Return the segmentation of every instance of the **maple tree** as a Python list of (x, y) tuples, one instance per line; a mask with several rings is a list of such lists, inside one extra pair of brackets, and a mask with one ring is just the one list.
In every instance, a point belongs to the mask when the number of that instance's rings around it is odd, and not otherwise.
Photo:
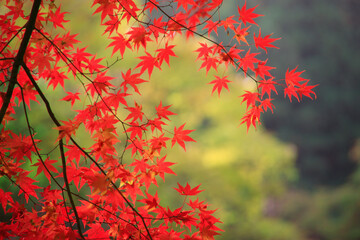
[[(174, 163), (166, 159), (165, 148), (177, 144), (186, 151), (186, 142), (195, 142), (185, 124), (171, 128), (171, 105), (158, 104), (151, 115), (135, 100), (134, 95), (141, 95), (140, 85), (151, 80), (152, 73), (171, 66), (171, 58), (177, 56), (173, 39), (177, 36), (199, 41), (199, 46), (195, 53), (202, 69), (208, 74), (214, 72), (212, 93), (217, 92), (219, 96), (224, 88), (229, 91), (231, 81), (227, 73), (229, 66), (237, 71), (241, 71), (257, 85), (256, 92), (245, 92), (241, 97), (247, 109), (240, 122), (248, 128), (259, 125), (262, 112), (274, 110), (273, 95), (278, 93), (275, 86), (284, 87), (284, 96), (299, 101), (304, 97), (317, 97), (306, 79), (302, 78), (296, 68), (287, 71), (284, 79), (275, 80), (270, 72), (273, 67), (267, 66), (267, 60), (260, 60), (260, 54), (267, 54), (267, 49), (276, 47), (273, 43), (280, 38), (261, 35), (261, 31), (255, 20), (262, 15), (255, 13), (256, 7), (248, 8), (246, 1), (238, 9), (238, 15), (222, 18), (219, 11), (223, 0), (173, 0), (165, 1), (147, 0), (143, 2), (128, 0), (94, 0), (92, 6), (93, 13), (100, 16), (100, 23), (104, 28), (103, 34), (110, 42), (106, 47), (112, 50), (111, 57), (116, 59), (133, 58), (137, 62), (132, 68), (119, 70), (119, 76), (112, 75), (109, 70), (112, 66), (80, 46), (75, 34), (70, 32), (66, 27), (68, 13), (61, 10), (60, 1), (50, 0), (1, 0), (5, 7), (0, 13), (1, 22), (0, 65), (1, 97), (0, 121), (2, 126), (0, 140), (0, 174), (11, 185), (16, 186), (18, 195), (6, 189), (0, 189), (2, 210), (11, 216), (10, 221), (0, 223), (0, 239), (16, 237), (48, 239), (212, 239), (221, 232), (213, 210), (208, 210), (208, 204), (198, 199), (199, 186), (179, 185), (173, 191), (184, 197), (183, 205), (175, 209), (161, 205), (157, 192), (149, 190), (151, 186), (156, 186), (159, 179), (165, 182), (166, 174), (175, 174), (171, 168)], [(35, 102), (44, 108), (53, 125), (51, 131), (57, 135), (52, 151), (45, 151), (40, 148), (42, 140), (36, 132), (36, 123), (30, 119), (31, 102)], [(48, 89), (62, 92), (58, 100), (73, 114), (71, 118), (56, 114), (48, 97), (52, 94)], [(211, 33), (218, 34), (218, 30), (224, 30), (234, 38), (228, 43), (218, 42), (211, 37)], [(11, 123), (19, 120), (19, 114), (24, 114), (27, 133), (18, 133)], [(81, 141), (79, 131), (92, 141), (90, 147)], [(38, 184), (37, 176), (43, 174), (46, 178), (46, 184)], [(250, 26), (259, 30), (251, 39)], [(29, 162), (36, 175), (26, 167)], [(222, 66), (226, 69), (221, 75), (218, 71)], [(128, 152), (131, 160), (123, 160)]]

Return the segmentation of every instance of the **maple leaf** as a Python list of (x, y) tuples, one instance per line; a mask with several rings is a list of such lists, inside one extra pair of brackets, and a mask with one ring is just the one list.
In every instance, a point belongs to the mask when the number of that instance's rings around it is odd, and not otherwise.
[(60, 27), (65, 30), (64, 26), (61, 24), (64, 23), (69, 22), (69, 20), (64, 20), (64, 15), (68, 13), (69, 12), (60, 12), (61, 6), (61, 4), (56, 10), (56, 12), (55, 13), (51, 11), (49, 13), (49, 21), (53, 22), (53, 25), (56, 30), (57, 26)]
[(151, 131), (154, 132), (155, 129), (158, 129), (161, 133), (163, 129), (162, 130), (162, 125), (168, 125), (166, 124), (162, 121), (161, 122), (160, 118), (154, 118), (156, 119), (151, 120), (153, 119), (148, 119), (148, 121), (147, 125), (151, 127)]
[[(93, 56), (91, 54), (86, 52), (86, 47), (85, 47), (80, 49), (78, 48), (77, 48), (75, 53), (72, 54), (72, 64), (68, 71), (70, 72), (71, 71), (73, 72), (74, 76), (76, 76), (75, 73), (79, 71), (82, 71), (85, 66), (87, 66), (84, 64), (89, 62), (89, 57)], [(72, 67), (73, 66), (75, 67)]]
[(43, 71), (41, 75), (42, 75), (42, 77), (49, 81), (48, 88), (52, 85), (53, 85), (53, 89), (54, 91), (58, 84), (60, 84), (64, 90), (64, 80), (68, 79), (68, 77), (63, 73), (65, 72), (60, 72), (60, 67), (56, 66), (55, 65), (52, 69), (48, 69)]
[(104, 34), (107, 33), (109, 33), (109, 37), (114, 31), (119, 34), (118, 32), (118, 28), (121, 22), (122, 21), (119, 21), (118, 17), (111, 15), (109, 16), (110, 20), (107, 21), (103, 24), (108, 27), (105, 29)]
[(299, 94), (301, 100), (303, 95), (304, 96), (305, 96), (311, 99), (313, 99), (311, 95), (312, 93), (314, 96), (316, 100), (316, 98), (317, 97), (314, 91), (311, 90), (317, 86), (319, 85), (309, 86), (307, 86), (307, 83), (309, 82), (304, 82), (306, 83), (301, 84), (297, 90), (298, 95)]
[(54, 58), (48, 54), (42, 51), (38, 51), (36, 52), (35, 52), (31, 59), (33, 60), (33, 67), (38, 67), (39, 74), (40, 72), (41, 74), (44, 70), (48, 70), (50, 71), (52, 67), (51, 66), (51, 62), (54, 62)]
[(185, 10), (186, 12), (188, 9), (188, 5), (193, 6), (191, 5), (195, 5), (195, 1), (193, 0), (175, 0), (173, 1), (177, 2), (177, 9), (180, 9), (178, 8), (183, 7)]
[(127, 116), (125, 120), (131, 119), (132, 117), (132, 121), (137, 121), (135, 120), (140, 119), (140, 121), (142, 121), (144, 113), (142, 111), (142, 105), (140, 105), (135, 102), (134, 103), (135, 107), (127, 107), (126, 109), (130, 111), (130, 114)]
[(242, 8), (240, 9), (238, 6), (238, 10), (240, 17), (239, 15), (239, 20), (240, 20), (246, 25), (247, 22), (253, 24), (257, 25), (254, 21), (253, 19), (264, 15), (261, 15), (254, 13), (253, 12), (258, 5), (252, 8), (246, 9), (246, 0)]
[(150, 53), (146, 52), (146, 56), (142, 56), (138, 58), (142, 60), (136, 67), (137, 68), (141, 67), (141, 71), (139, 72), (143, 73), (147, 70), (150, 78), (154, 67), (156, 67), (161, 70), (159, 63), (157, 58), (153, 57)]
[(53, 165), (59, 161), (55, 160), (50, 160), (50, 157), (47, 157), (42, 163), (39, 159), (38, 162), (32, 165), (33, 166), (37, 166), (37, 172), (35, 176), (38, 176), (42, 171), (48, 179), (50, 184), (51, 182), (51, 178), (50, 174), (57, 173), (58, 173), (58, 170)]
[(238, 49), (234, 47), (231, 48), (231, 49), (226, 52), (220, 52), (221, 60), (225, 62), (226, 68), (230, 62), (233, 66), (236, 59), (240, 59), (239, 53), (243, 50)]
[(195, 51), (195, 52), (199, 52), (197, 59), (197, 60), (203, 58), (203, 57), (207, 57), (211, 54), (213, 53), (213, 47), (207, 47), (209, 46), (205, 43), (200, 43), (201, 47), (200, 47), (196, 50)]
[(172, 145), (173, 147), (175, 143), (177, 143), (186, 151), (185, 145), (185, 141), (188, 141), (197, 142), (189, 136), (187, 135), (194, 131), (195, 130), (183, 130), (185, 124), (184, 124), (178, 128), (174, 127), (174, 136), (172, 139)]
[(153, 196), (147, 192), (146, 193), (147, 198), (145, 198), (137, 201), (144, 203), (147, 211), (151, 211), (155, 210), (158, 206), (159, 204), (159, 200), (157, 192), (157, 190), (154, 196)]
[(97, 4), (100, 4), (100, 6), (94, 11), (93, 15), (97, 13), (101, 12), (101, 22), (103, 22), (107, 15), (108, 16), (113, 16), (113, 13), (114, 11), (117, 7), (115, 3), (116, 2), (108, 1), (102, 1), (96, 0), (98, 1), (94, 1), (93, 5), (90, 7), (92, 7)]
[(114, 86), (110, 83), (108, 82), (113, 79), (115, 78), (107, 75), (107, 72), (101, 72), (103, 73), (99, 73), (94, 80), (90, 83), (86, 85), (86, 90), (89, 91), (90, 91), (91, 96), (94, 97), (95, 93), (102, 96), (103, 92), (107, 93), (109, 88)]
[(76, 132), (81, 123), (77, 121), (70, 120), (68, 121), (62, 121), (63, 125), (53, 128), (59, 130), (59, 134), (56, 140), (56, 142), (60, 140), (65, 137), (66, 141), (67, 144), (73, 134), (74, 136)]
[(277, 47), (272, 44), (271, 43), (280, 39), (282, 38), (269, 38), (273, 35), (271, 34), (264, 36), (266, 37), (261, 37), (261, 29), (259, 29), (259, 35), (256, 37), (254, 32), (254, 40), (256, 48), (260, 48), (259, 47), (265, 50), (266, 54), (267, 52), (267, 48), (277, 48), (278, 50), (278, 47)]
[(62, 37), (59, 37), (59, 35), (56, 36), (53, 41), (55, 45), (59, 47), (61, 49), (67, 48), (70, 49), (70, 48), (72, 49), (74, 48), (74, 44), (81, 42), (75, 39), (75, 37), (79, 34), (76, 34), (70, 35), (70, 32), (65, 33), (67, 34), (61, 35), (60, 36)]
[(310, 81), (307, 79), (305, 79), (299, 76), (305, 71), (297, 72), (296, 71), (298, 67), (297, 67), (291, 71), (290, 72), (288, 68), (287, 71), (285, 75), (285, 81), (288, 86), (299, 86), (302, 84), (299, 82), (304, 81)]
[(84, 177), (89, 185), (92, 189), (92, 194), (95, 195), (96, 193), (105, 194), (109, 186), (110, 182), (108, 176), (105, 176), (101, 173), (90, 171), (88, 171)]
[(247, 133), (249, 129), (252, 124), (256, 129), (256, 122), (260, 123), (260, 116), (263, 111), (264, 110), (260, 107), (262, 106), (254, 106), (248, 110), (242, 118), (242, 122), (239, 124), (243, 124), (246, 123), (247, 129)]
[(123, 35), (121, 33), (117, 33), (118, 36), (116, 37), (111, 37), (110, 39), (114, 40), (106, 47), (108, 48), (112, 46), (113, 46), (113, 51), (111, 56), (112, 56), (118, 51), (119, 51), (123, 59), (124, 55), (125, 52), (126, 48), (132, 49), (131, 45), (128, 39), (125, 39)]
[(122, 71), (122, 77), (124, 81), (119, 86), (124, 88), (124, 92), (126, 93), (128, 88), (127, 85), (130, 85), (135, 91), (137, 93), (140, 95), (141, 95), (137, 86), (137, 84), (140, 84), (147, 81), (140, 78), (141, 74), (139, 73), (130, 74), (132, 73), (131, 69), (128, 69), (128, 70), (125, 75)]
[(172, 105), (166, 106), (162, 106), (162, 101), (160, 101), (160, 103), (158, 107), (156, 107), (156, 112), (159, 118), (164, 118), (168, 120), (169, 120), (168, 116), (172, 115), (176, 115), (176, 114), (168, 110), (171, 106)]
[(234, 30), (234, 37), (239, 43), (240, 45), (242, 40), (244, 42), (248, 45), (249, 45), (245, 37), (248, 35), (249, 35), (248, 28), (249, 30), (250, 26), (246, 28), (241, 28), (241, 24), (239, 24), (239, 26), (235, 29)]
[(93, 238), (98, 239), (104, 239), (108, 238), (108, 234), (106, 233), (104, 229), (100, 223), (91, 223), (89, 224), (88, 225), (89, 228), (88, 228), (85, 233)]
[(249, 69), (254, 70), (254, 64), (259, 62), (259, 60), (254, 57), (260, 53), (250, 53), (250, 48), (243, 58), (240, 58), (238, 62), (240, 66), (246, 75), (248, 68), (251, 68)]
[(207, 58), (203, 58), (203, 62), (201, 66), (200, 65), (200, 69), (205, 67), (206, 69), (206, 74), (208, 74), (208, 71), (212, 68), (216, 70), (217, 72), (217, 68), (219, 61), (216, 57), (205, 57)]
[(34, 198), (38, 198), (37, 194), (36, 194), (35, 190), (40, 188), (40, 187), (33, 184), (35, 182), (37, 182), (38, 181), (26, 176), (31, 172), (27, 171), (21, 171), (16, 177), (16, 184), (22, 187), (20, 189), (18, 196), (19, 195), (24, 192), (24, 196), (26, 200), (27, 203), (30, 195), (36, 197)]
[(206, 225), (201, 228), (200, 229), (200, 233), (201, 239), (206, 240), (213, 240), (215, 235), (220, 235), (219, 233), (214, 230), (213, 231), (213, 226), (215, 225)]
[[(226, 31), (228, 31), (228, 28), (233, 29), (235, 29), (234, 24), (238, 23), (233, 19), (233, 16), (229, 16), (231, 17), (227, 17), (226, 19), (222, 20), (221, 21), (220, 25), (223, 26)], [(228, 33), (229, 35), (229, 32)]]
[(162, 63), (165, 59), (166, 64), (167, 63), (169, 67), (170, 66), (169, 61), (169, 57), (172, 56), (176, 56), (174, 52), (171, 50), (176, 46), (174, 45), (168, 45), (168, 43), (166, 43), (165, 48), (155, 50), (158, 52), (157, 57), (159, 59), (159, 63), (160, 67)]
[(145, 173), (150, 166), (145, 160), (146, 159), (138, 160), (135, 159), (129, 166), (130, 166), (134, 167), (134, 171), (135, 173), (140, 172)]
[(227, 89), (229, 91), (228, 85), (227, 84), (232, 81), (227, 79), (227, 76), (225, 76), (221, 78), (217, 76), (215, 76), (216, 79), (207, 84), (214, 84), (214, 86), (212, 90), (212, 95), (216, 89), (218, 91), (218, 95), (220, 98), (220, 94), (223, 87)]
[(77, 147), (73, 145), (68, 145), (64, 146), (68, 149), (65, 153), (66, 158), (67, 162), (72, 162), (74, 159), (79, 167), (79, 162), (81, 157), (84, 156), (84, 153)]
[(151, 41), (150, 37), (148, 36), (149, 34), (143, 25), (140, 25), (140, 27), (132, 27), (131, 30), (126, 33), (126, 34), (130, 35), (129, 37), (129, 41), (131, 41), (134, 43), (134, 47), (138, 50), (139, 50), (140, 45), (143, 46), (144, 49), (146, 49), (146, 45), (148, 41)]
[(269, 73), (270, 70), (275, 69), (274, 67), (266, 66), (265, 64), (267, 63), (268, 59), (264, 60), (266, 61), (259, 61), (257, 67), (256, 69), (255, 67), (255, 74), (256, 78), (258, 75), (263, 79), (265, 79), (265, 76), (271, 76), (269, 77), (273, 76)]
[(96, 55), (94, 56), (90, 59), (88, 61), (88, 68), (90, 72), (101, 72), (101, 69), (105, 69), (105, 66), (100, 64), (99, 63), (105, 58), (96, 58)]
[(273, 114), (273, 110), (274, 106), (271, 102), (273, 99), (268, 98), (266, 99), (261, 102), (261, 107), (265, 110), (263, 111), (267, 111), (267, 109), (270, 109)]
[(270, 98), (271, 95), (272, 90), (273, 91), (277, 94), (278, 94), (276, 89), (275, 86), (277, 83), (273, 81), (272, 82), (273, 78), (266, 80), (261, 80), (259, 85), (258, 88), (261, 89), (261, 97), (263, 97), (266, 92)]
[(126, 130), (126, 132), (130, 132), (131, 133), (130, 136), (131, 140), (132, 139), (137, 137), (138, 136), (141, 140), (143, 132), (147, 131), (146, 126), (142, 125), (140, 125), (136, 122), (132, 122), (130, 127)]
[[(6, 215), (6, 208), (8, 204), (13, 202), (13, 200), (11, 196), (14, 193), (10, 192), (6, 192), (2, 189), (0, 189), (0, 197), (1, 195), (0, 202), (3, 209), (3, 211)], [(0, 228), (1, 229), (1, 226)], [(1, 233), (1, 230), (0, 231)], [(1, 237), (1, 234), (0, 235)]]
[(178, 182), (177, 185), (178, 183), (178, 188), (173, 188), (181, 194), (179, 195), (191, 196), (196, 195), (201, 192), (204, 190), (198, 190), (198, 188), (199, 188), (201, 184), (193, 188), (192, 189), (188, 183), (187, 183), (185, 187), (181, 186)]
[(73, 107), (74, 104), (76, 100), (80, 100), (79, 94), (78, 92), (74, 93), (70, 92), (66, 92), (67, 94), (68, 95), (60, 100), (67, 101), (71, 101), (71, 106)]
[(215, 32), (215, 33), (218, 37), (218, 33), (217, 31), (220, 21), (213, 22), (210, 18), (206, 23), (206, 25), (202, 28), (204, 29), (208, 29), (207, 32), (208, 32), (208, 36), (211, 36), (209, 35), (213, 32)]
[(166, 143), (166, 142), (171, 139), (167, 137), (164, 137), (164, 134), (161, 134), (161, 135), (157, 137), (155, 136), (151, 139), (149, 141), (151, 144), (151, 148), (152, 152), (155, 151), (156, 151), (160, 154), (161, 149), (163, 148), (167, 148)]
[(176, 175), (176, 173), (172, 170), (169, 167), (175, 164), (176, 163), (169, 162), (165, 162), (166, 156), (166, 155), (162, 158), (157, 158), (156, 163), (156, 167), (155, 165), (154, 169), (163, 180), (165, 183), (165, 173)]
[(242, 97), (243, 99), (241, 103), (245, 102), (246, 100), (247, 108), (248, 110), (249, 106), (251, 106), (255, 105), (256, 101), (260, 101), (259, 97), (259, 93), (256, 92), (244, 91), (247, 92), (239, 97)]
[(292, 101), (292, 96), (294, 96), (298, 101), (299, 103), (300, 101), (300, 100), (297, 93), (297, 88), (296, 88), (292, 85), (290, 85), (284, 89), (284, 97), (288, 96), (288, 97), (291, 103)]

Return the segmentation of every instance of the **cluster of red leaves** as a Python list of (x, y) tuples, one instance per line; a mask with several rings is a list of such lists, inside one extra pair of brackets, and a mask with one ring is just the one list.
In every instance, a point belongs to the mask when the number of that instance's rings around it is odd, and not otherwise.
[[(301, 78), (296, 69), (287, 72), (284, 85), (275, 81), (269, 72), (272, 68), (256, 58), (259, 53), (250, 48), (251, 44), (266, 51), (276, 39), (261, 35), (260, 28), (258, 35), (253, 37), (254, 42), (249, 44), (249, 26), (257, 26), (254, 19), (261, 15), (254, 13), (255, 8), (247, 8), (246, 3), (238, 10), (238, 15), (221, 20), (214, 17), (222, 4), (222, 0), (174, 0), (164, 1), (148, 0), (143, 4), (130, 0), (93, 0), (94, 14), (99, 14), (105, 30), (103, 34), (111, 41), (107, 47), (113, 50), (112, 55), (120, 55), (123, 59), (128, 51), (137, 53), (138, 63), (133, 68), (121, 71), (121, 79), (108, 75), (108, 66), (100, 64), (103, 60), (77, 46), (76, 36), (66, 29), (66, 13), (61, 10), (60, 1), (48, 0), (21, 1), (17, 0), (3, 0), (5, 7), (0, 16), (0, 63), (1, 99), (0, 121), (3, 126), (0, 133), (0, 175), (18, 189), (18, 196), (6, 189), (0, 189), (2, 210), (11, 217), (10, 221), (0, 223), (0, 239), (15, 237), (45, 239), (180, 239), (212, 239), (221, 231), (216, 225), (219, 221), (205, 203), (194, 198), (202, 191), (187, 184), (183, 187), (180, 183), (175, 190), (185, 198), (183, 206), (173, 210), (161, 205), (157, 193), (149, 190), (160, 178), (165, 181), (165, 174), (174, 174), (170, 167), (175, 163), (167, 161), (163, 149), (177, 144), (185, 150), (185, 143), (196, 141), (188, 135), (194, 130), (186, 130), (184, 124), (171, 130), (163, 128), (170, 124), (170, 105), (165, 105), (161, 102), (155, 107), (153, 117), (147, 116), (138, 102), (131, 103), (133, 93), (140, 95), (139, 86), (150, 79), (155, 68), (161, 70), (164, 62), (170, 66), (170, 58), (176, 56), (172, 42), (175, 35), (185, 34), (188, 39), (198, 34), (203, 41), (197, 50), (201, 68), (205, 68), (207, 73), (212, 69), (217, 70), (220, 65), (230, 65), (250, 76), (250, 70), (258, 77), (258, 92), (247, 92), (242, 96), (248, 110), (241, 123), (256, 126), (262, 112), (273, 108), (270, 97), (273, 92), (278, 93), (274, 85), (285, 86), (285, 96), (300, 100), (303, 96), (312, 97), (314, 86), (307, 86), (308, 80)], [(37, 139), (36, 126), (29, 117), (30, 101), (40, 103), (47, 113), (47, 117), (53, 124), (52, 131), (57, 133), (56, 144), (51, 152), (43, 152), (39, 147), (39, 143), (47, 139)], [(54, 113), (44, 85), (63, 93), (63, 104), (75, 113), (74, 119), (64, 119)], [(213, 40), (200, 31), (207, 30), (209, 37), (212, 32), (216, 33), (221, 28), (233, 35), (238, 43), (226, 45)], [(18, 119), (18, 107), (22, 107), (28, 133), (17, 134), (8, 124)], [(215, 76), (213, 90), (220, 94), (223, 88), (228, 89), (228, 76)], [(37, 175), (44, 174), (48, 182), (46, 187), (40, 187), (26, 165), (30, 162)], [(91, 146), (83, 146), (76, 137), (79, 129), (87, 133), (92, 142)], [(70, 79), (78, 82), (79, 87), (76, 91), (67, 84)], [(151, 50), (147, 48), (150, 42), (157, 44), (157, 49)], [(124, 163), (123, 159), (126, 153), (133, 159)], [(118, 29), (121, 24), (129, 26), (124, 32)], [(75, 104), (85, 106), (81, 109), (72, 110)], [(127, 115), (121, 119), (118, 113)], [(28, 12), (30, 4), (33, 10)], [(241, 41), (247, 46), (240, 46)], [(75, 185), (75, 189), (69, 187)]]

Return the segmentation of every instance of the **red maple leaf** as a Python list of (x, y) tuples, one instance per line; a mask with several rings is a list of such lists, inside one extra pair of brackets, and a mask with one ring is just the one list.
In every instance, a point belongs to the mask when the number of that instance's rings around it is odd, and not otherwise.
[(234, 35), (233, 39), (234, 37), (238, 42), (240, 45), (242, 40), (244, 42), (248, 45), (249, 45), (245, 37), (248, 35), (249, 35), (248, 28), (249, 30), (250, 26), (246, 28), (241, 28), (241, 24), (239, 24), (239, 26), (235, 29), (234, 30)]
[(144, 113), (142, 111), (142, 105), (140, 105), (135, 102), (134, 103), (135, 107), (127, 107), (126, 109), (131, 112), (130, 113), (125, 120), (131, 119), (132, 117), (132, 121), (136, 121), (137, 119), (141, 119), (139, 120), (142, 121)]
[(219, 59), (215, 57), (205, 57), (204, 59), (203, 57), (203, 62), (201, 66), (200, 65), (200, 69), (205, 67), (206, 69), (206, 74), (208, 74), (208, 71), (212, 68), (216, 70), (217, 72), (217, 68), (219, 61)]
[(259, 85), (258, 88), (261, 89), (261, 97), (263, 97), (266, 92), (270, 98), (271, 94), (272, 91), (278, 94), (276, 89), (275, 86), (277, 83), (273, 81), (272, 82), (273, 78), (266, 80), (261, 80)]
[(266, 99), (261, 102), (261, 107), (265, 110), (263, 111), (267, 111), (267, 109), (270, 109), (273, 114), (273, 110), (274, 106), (271, 102), (273, 99), (268, 98)]
[(51, 175), (54, 173), (58, 173), (58, 170), (53, 165), (59, 161), (55, 160), (50, 160), (50, 157), (47, 157), (42, 163), (39, 159), (38, 162), (32, 165), (33, 166), (37, 166), (37, 171), (36, 176), (43, 172), (48, 179), (50, 184), (51, 182), (51, 178), (50, 173)]
[(289, 86), (285, 88), (284, 91), (284, 97), (288, 96), (288, 97), (291, 103), (292, 101), (292, 96), (294, 96), (298, 101), (299, 103), (300, 101), (300, 100), (297, 93), (297, 88), (296, 88), (292, 85), (287, 85)]
[(228, 17), (226, 19), (222, 20), (221, 21), (220, 25), (223, 26), (226, 31), (228, 31), (228, 28), (232, 29), (236, 28), (234, 27), (235, 26), (233, 25), (238, 23), (232, 18), (235, 16), (232, 16)]
[(142, 56), (138, 58), (142, 60), (141, 61), (136, 67), (137, 68), (141, 67), (141, 68), (140, 72), (143, 73), (147, 70), (150, 78), (154, 67), (156, 67), (161, 70), (158, 59), (157, 58), (152, 56), (150, 53), (146, 52), (146, 56)]
[(162, 48), (155, 51), (158, 52), (157, 57), (158, 59), (159, 57), (159, 63), (160, 67), (162, 63), (165, 59), (166, 64), (167, 62), (168, 66), (170, 66), (169, 59), (170, 56), (176, 56), (174, 52), (171, 50), (176, 46), (174, 45), (168, 45), (166, 42), (165, 48)]
[(241, 97), (243, 98), (242, 102), (246, 102), (247, 106), (247, 110), (249, 107), (250, 106), (254, 106), (258, 100), (259, 101), (260, 101), (259, 97), (259, 93), (255, 92), (245, 91), (246, 93), (240, 96)]
[(269, 73), (270, 70), (275, 69), (274, 67), (266, 66), (265, 64), (267, 63), (268, 59), (264, 60), (266, 61), (262, 61), (258, 62), (257, 68), (255, 68), (255, 74), (256, 78), (258, 75), (263, 79), (265, 79), (265, 76), (271, 76), (269, 77), (273, 76)]
[(219, 25), (220, 22), (219, 21), (213, 22), (210, 18), (208, 22), (207, 20), (205, 27), (204, 25), (203, 29), (208, 29), (207, 32), (208, 30), (208, 35), (209, 37), (212, 32), (213, 32), (217, 33), (215, 34), (218, 35), (217, 29)]
[(242, 122), (239, 124), (243, 124), (246, 123), (247, 129), (248, 132), (250, 126), (253, 125), (255, 129), (256, 128), (256, 124), (257, 122), (260, 123), (260, 116), (263, 111), (264, 110), (260, 107), (262, 106), (254, 106), (248, 110), (242, 118)]
[(128, 70), (125, 75), (122, 71), (121, 75), (122, 74), (123, 81), (120, 86), (124, 88), (124, 92), (127, 92), (128, 87), (126, 86), (129, 85), (136, 91), (139, 95), (141, 95), (137, 86), (137, 85), (147, 81), (140, 78), (141, 74), (139, 73), (130, 74), (132, 73), (131, 69), (128, 69)]
[(317, 95), (316, 97), (316, 95), (314, 91), (311, 90), (317, 86), (318, 85), (311, 86), (307, 86), (307, 83), (309, 82), (304, 82), (306, 83), (301, 84), (297, 90), (298, 95), (299, 94), (301, 100), (303, 95), (304, 96), (305, 96), (311, 99), (313, 99), (311, 95), (312, 94), (313, 94), (316, 100)]
[(176, 114), (168, 110), (171, 106), (172, 105), (166, 106), (162, 106), (162, 102), (160, 100), (160, 103), (158, 107), (156, 107), (156, 112), (159, 118), (164, 118), (168, 120), (169, 120), (168, 116), (172, 115), (176, 115)]
[(271, 34), (264, 36), (266, 37), (261, 37), (261, 29), (259, 29), (259, 35), (256, 37), (254, 32), (254, 40), (256, 48), (260, 47), (260, 48), (264, 49), (267, 54), (267, 48), (279, 48), (271, 44), (271, 43), (280, 39), (282, 38), (269, 38), (273, 35)]
[(26, 176), (31, 172), (25, 171), (21, 171), (16, 177), (16, 184), (21, 187), (19, 192), (19, 196), (22, 193), (24, 193), (24, 196), (26, 200), (27, 203), (30, 195), (36, 198), (38, 198), (37, 193), (36, 195), (35, 189), (39, 189), (40, 187), (33, 184), (34, 182), (38, 182), (32, 178)]
[(49, 11), (49, 21), (53, 22), (53, 25), (55, 29), (58, 27), (60, 27), (65, 30), (64, 25), (63, 27), (62, 23), (70, 22), (68, 20), (64, 20), (64, 15), (68, 13), (69, 12), (60, 12), (61, 4), (56, 10), (56, 12)]
[(177, 183), (179, 188), (173, 188), (181, 194), (179, 195), (183, 195), (190, 196), (197, 195), (199, 193), (203, 191), (204, 190), (198, 190), (198, 188), (199, 188), (201, 184), (193, 188), (192, 189), (188, 183), (187, 183), (185, 187), (182, 186), (178, 183)]
[(60, 100), (67, 101), (71, 101), (71, 106), (73, 106), (73, 104), (74, 104), (76, 100), (80, 100), (79, 95), (79, 93), (78, 92), (74, 93), (70, 92), (66, 92), (67, 94), (68, 95)]
[(176, 173), (172, 170), (169, 167), (175, 164), (175, 163), (170, 162), (166, 162), (165, 159), (166, 159), (166, 155), (162, 158), (157, 158), (156, 163), (156, 167), (155, 165), (154, 169), (163, 180), (165, 183), (165, 173), (176, 175)]
[(221, 78), (217, 76), (215, 76), (216, 79), (207, 84), (214, 84), (212, 91), (212, 95), (216, 89), (218, 91), (218, 95), (220, 98), (220, 94), (223, 87), (227, 89), (229, 91), (228, 85), (227, 84), (232, 81), (227, 79), (227, 76), (225, 76)]
[(248, 68), (251, 68), (249, 69), (254, 70), (254, 64), (259, 62), (259, 60), (254, 57), (260, 53), (250, 53), (250, 48), (243, 58), (240, 58), (238, 62), (240, 66), (246, 75)]
[(56, 140), (56, 142), (60, 140), (65, 137), (66, 141), (67, 144), (71, 137), (71, 136), (76, 134), (76, 130), (77, 130), (81, 123), (77, 121), (70, 120), (68, 121), (62, 121), (63, 123), (63, 125), (53, 128), (59, 130), (59, 134)]
[(112, 56), (119, 50), (122, 57), (123, 58), (126, 48), (132, 49), (131, 45), (128, 39), (125, 39), (123, 35), (121, 33), (117, 33), (118, 36), (116, 37), (111, 37), (110, 39), (114, 40), (107, 46), (107, 48), (113, 46), (113, 51), (111, 56)]
[(172, 139), (172, 145), (173, 147), (175, 143), (178, 143), (186, 152), (185, 143), (187, 141), (197, 142), (189, 136), (187, 135), (194, 131), (195, 130), (183, 130), (185, 124), (184, 124), (178, 128), (175, 127), (174, 130), (174, 135)]
[(252, 8), (246, 9), (246, 0), (242, 8), (240, 9), (238, 6), (238, 10), (240, 17), (239, 15), (239, 20), (240, 20), (246, 25), (247, 22), (250, 23), (257, 25), (254, 21), (253, 19), (264, 15), (261, 15), (254, 13), (253, 12), (257, 6), (256, 6)]
[(300, 86), (302, 81), (310, 81), (307, 79), (305, 79), (299, 76), (305, 71), (297, 72), (296, 71), (298, 67), (297, 67), (291, 71), (290, 72), (288, 68), (287, 71), (285, 75), (285, 81), (288, 86)]
[(151, 39), (149, 36), (149, 34), (143, 25), (138, 26), (140, 27), (132, 27), (130, 31), (127, 32), (127, 34), (131, 36), (129, 36), (129, 41), (132, 41), (136, 49), (139, 50), (140, 45), (143, 46), (144, 49), (146, 49), (146, 45), (148, 41), (151, 41)]
[(206, 58), (207, 57), (211, 54), (213, 53), (213, 47), (207, 47), (209, 46), (205, 43), (200, 43), (201, 47), (200, 47), (194, 52), (199, 52), (197, 59), (198, 61), (198, 59), (202, 59), (204, 57)]
[(115, 3), (115, 2), (110, 1), (106, 1), (96, 0), (91, 7), (92, 7), (97, 4), (100, 4), (94, 12), (93, 15), (97, 13), (101, 13), (101, 22), (103, 22), (107, 15), (108, 16), (113, 16), (114, 9), (115, 11), (117, 7)]

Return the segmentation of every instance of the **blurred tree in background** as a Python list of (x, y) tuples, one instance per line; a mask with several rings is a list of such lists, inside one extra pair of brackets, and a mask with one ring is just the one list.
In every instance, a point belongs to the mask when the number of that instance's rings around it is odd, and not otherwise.
[[(359, 143), (360, 133), (360, 112), (359, 108), (360, 98), (360, 29), (358, 25), (360, 21), (360, 1), (356, 0), (331, 1), (323, 0), (314, 1), (308, 0), (302, 1), (288, 0), (257, 1), (266, 16), (258, 22), (282, 38), (277, 44), (281, 51), (269, 50), (269, 65), (277, 67), (274, 75), (280, 79), (287, 66), (294, 67), (300, 64), (306, 71), (304, 75), (320, 85), (318, 89), (318, 98), (314, 103), (305, 101), (300, 104), (276, 101), (275, 115), (265, 114), (264, 119), (264, 126), (285, 142), (294, 143), (297, 150), (296, 165), (299, 176), (296, 185), (291, 187), (287, 193), (274, 201), (274, 217), (279, 217), (288, 223), (292, 223), (302, 234), (302, 239), (310, 239), (333, 240), (337, 239), (350, 240), (360, 239), (360, 220), (359, 165), (360, 147)], [(228, 5), (225, 9), (230, 12), (236, 11)], [(226, 39), (226, 34), (221, 37)]]
[(295, 143), (298, 149), (297, 165), (300, 176), (300, 185), (310, 187), (317, 185), (337, 185), (345, 182), (352, 172), (356, 169), (356, 164), (349, 158), (349, 152), (360, 135), (360, 113), (358, 105), (360, 101), (360, 59), (355, 56), (360, 56), (360, 36), (359, 19), (360, 2), (355, 0), (335, 1), (320, 0), (316, 1), (270, 0), (262, 4), (269, 16), (262, 23), (284, 38), (278, 44), (283, 54), (272, 54), (270, 63), (277, 66), (278, 75), (284, 70), (283, 65), (295, 66), (300, 62), (307, 71), (304, 74), (315, 82), (320, 84), (317, 101), (312, 103), (296, 104), (291, 105), (284, 101), (277, 102), (276, 117), (269, 114), (265, 115), (265, 125), (267, 129), (274, 131), (283, 140)]

